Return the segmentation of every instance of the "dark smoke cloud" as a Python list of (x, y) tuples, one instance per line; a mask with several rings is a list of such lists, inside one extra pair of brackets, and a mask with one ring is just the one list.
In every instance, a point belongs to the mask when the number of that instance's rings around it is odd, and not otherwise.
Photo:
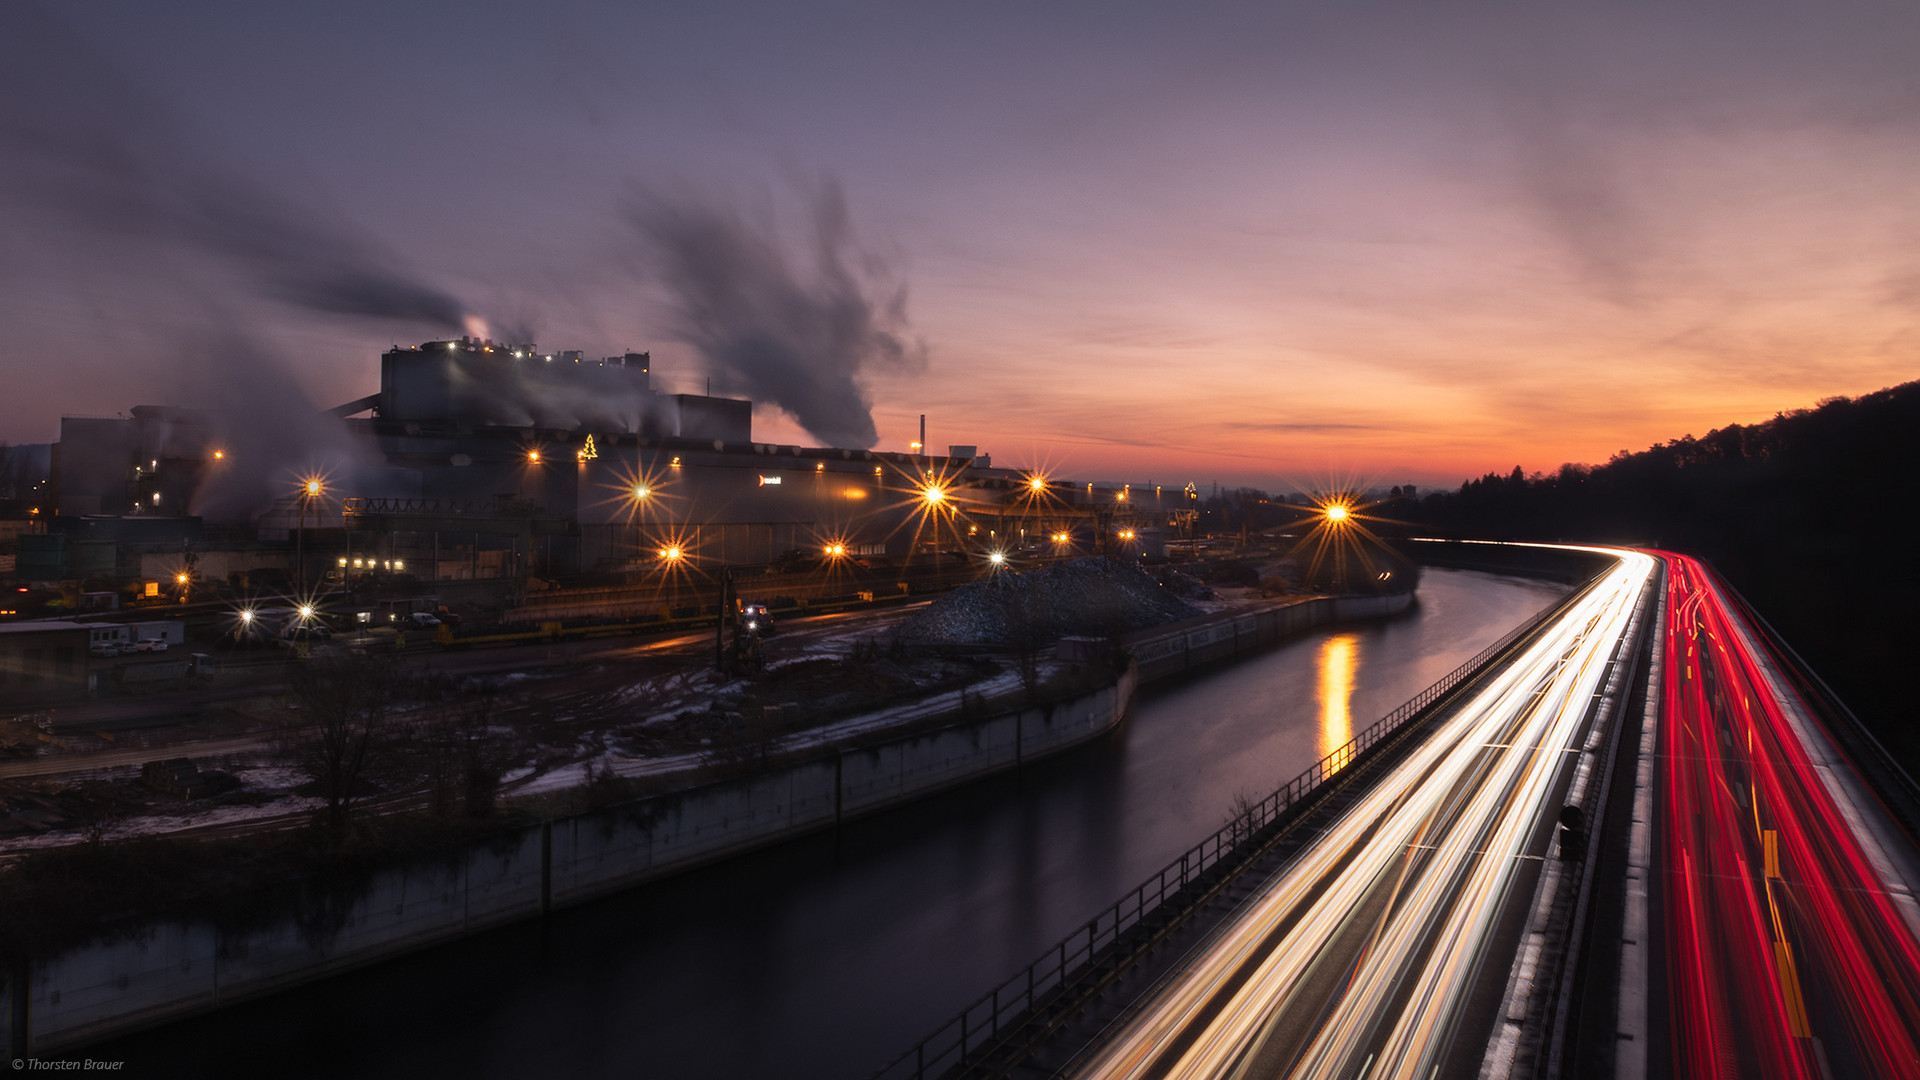
[(810, 199), (811, 264), (802, 268), (790, 260), (770, 223), (750, 221), (736, 208), (699, 195), (645, 192), (635, 199), (630, 215), (647, 248), (651, 268), (666, 291), (676, 335), (699, 350), (723, 388), (782, 408), (813, 436), (829, 446), (869, 448), (879, 441), (862, 375), (875, 369), (913, 367), (924, 363), (925, 346), (907, 336), (906, 287), (888, 261), (859, 243), (838, 185), (827, 182)]
[(385, 464), (367, 443), (353, 438), (344, 425), (314, 402), (291, 374), (292, 367), (266, 343), (246, 334), (238, 319), (213, 317), (205, 320), (206, 330), (177, 342), (183, 378), (194, 402), (205, 406), (212, 444), (225, 452), (220, 466), (209, 470), (188, 511), (219, 523), (249, 521), (294, 491), (303, 476), (325, 476), (336, 511), (338, 495), (418, 494), (410, 491), (388, 491)]
[(183, 246), (221, 259), (265, 294), (320, 313), (423, 323), (450, 329), (462, 327), (467, 309), (452, 296), (399, 270), (394, 256), (343, 223), (273, 193), (201, 146), (191, 129), (60, 21), (26, 3), (0, 6), (0, 196), (9, 212), (37, 216), (54, 212), (101, 236)]

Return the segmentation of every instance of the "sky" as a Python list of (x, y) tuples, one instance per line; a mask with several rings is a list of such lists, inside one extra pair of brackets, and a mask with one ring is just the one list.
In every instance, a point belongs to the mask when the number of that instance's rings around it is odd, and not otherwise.
[(1121, 4), (148, 3), (66, 0), (56, 9), (9, 3), (0, 27), (0, 440), (50, 441), (62, 414), (112, 415), (142, 403), (329, 407), (377, 390), (380, 352), (472, 329), (594, 355), (647, 349), (666, 389), (754, 396), (759, 440), (904, 449), (926, 413), (929, 445), (976, 444), (999, 464), (1043, 465), (1073, 478), (1302, 488), (1327, 479), (1448, 486), (1489, 471), (1547, 470), (1920, 377), (1920, 10), (1903, 5), (1393, 3)]

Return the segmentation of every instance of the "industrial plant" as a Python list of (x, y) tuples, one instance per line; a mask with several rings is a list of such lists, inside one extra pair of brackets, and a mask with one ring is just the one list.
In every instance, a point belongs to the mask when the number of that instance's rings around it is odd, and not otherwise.
[[(153, 606), (224, 609), (280, 596), (362, 624), (394, 623), (415, 608), (463, 613), (471, 625), (547, 625), (579, 619), (710, 616), (727, 580), (734, 593), (785, 606), (925, 591), (976, 574), (1078, 554), (1156, 556), (1191, 533), (1198, 497), (1193, 487), (1075, 482), (997, 466), (973, 445), (928, 451), (923, 415), (918, 439), (899, 452), (756, 442), (751, 400), (656, 391), (645, 351), (598, 358), (464, 336), (385, 352), (378, 391), (328, 410), (297, 430), (264, 440), (253, 422), (194, 407), (139, 405), (118, 418), (63, 416), (44, 487), (24, 506), (13, 574), (23, 601), (39, 597), (42, 615), (74, 616)], [(23, 677), (31, 650), (54, 682), (79, 680), (83, 668), (49, 659), (85, 645), (77, 627), (46, 627), (72, 635), (72, 642), (4, 651)]]

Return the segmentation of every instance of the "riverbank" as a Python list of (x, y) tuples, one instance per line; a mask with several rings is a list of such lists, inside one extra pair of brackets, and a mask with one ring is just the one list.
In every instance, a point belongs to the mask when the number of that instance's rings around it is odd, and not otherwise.
[[(757, 775), (559, 819), (502, 836), (474, 849), (373, 875), (351, 895), (328, 894), (325, 903), (264, 929), (230, 930), (206, 921), (167, 921), (144, 926), (120, 938), (9, 965), (6, 993), (9, 1043), (20, 1053), (86, 1044), (108, 1035), (217, 1007), (555, 909), (775, 842), (821, 830), (1033, 761), (1101, 736), (1118, 726), (1131, 704), (1142, 666), (1137, 659), (1103, 688), (1053, 705), (1024, 708), (842, 747)], [(1309, 599), (1208, 616), (1142, 633), (1125, 642), (1160, 678), (1252, 652), (1308, 627), (1404, 611), (1411, 597)]]

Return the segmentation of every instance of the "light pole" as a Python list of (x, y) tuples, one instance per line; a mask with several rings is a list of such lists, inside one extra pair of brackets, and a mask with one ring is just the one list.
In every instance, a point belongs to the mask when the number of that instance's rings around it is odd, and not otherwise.
[(923, 504), (922, 512), (933, 531), (933, 556), (935, 564), (937, 585), (943, 583), (944, 577), (942, 528), (946, 520), (951, 518), (953, 511), (946, 485), (930, 474), (925, 474), (925, 481), (919, 496)]
[(304, 523), (309, 502), (320, 495), (322, 491), (322, 483), (316, 478), (310, 478), (304, 482), (302, 488), (296, 540), (296, 556), (297, 590), (301, 597), (305, 598), (304, 527)]
[(1351, 511), (1348, 505), (1334, 501), (1324, 508), (1324, 519), (1333, 539), (1335, 560), (1333, 588), (1336, 595), (1345, 591), (1346, 557), (1345, 545), (1348, 539), (1341, 535), (1341, 530), (1351, 522)]
[[(725, 641), (731, 610), (737, 607), (734, 579), (730, 567), (722, 567), (721, 586), (716, 607), (716, 632), (715, 643), (716, 671), (723, 673), (727, 670)], [(736, 646), (739, 644), (739, 630), (737, 617), (733, 629)]]
[(645, 522), (648, 518), (647, 509), (654, 490), (643, 479), (629, 486), (626, 493), (629, 503), (628, 517), (632, 530), (634, 543), (637, 549), (640, 544)]
[(670, 588), (669, 610), (677, 608), (678, 586), (677, 576), (682, 562), (686, 557), (683, 549), (678, 543), (671, 543), (659, 549), (659, 556), (664, 565)]

